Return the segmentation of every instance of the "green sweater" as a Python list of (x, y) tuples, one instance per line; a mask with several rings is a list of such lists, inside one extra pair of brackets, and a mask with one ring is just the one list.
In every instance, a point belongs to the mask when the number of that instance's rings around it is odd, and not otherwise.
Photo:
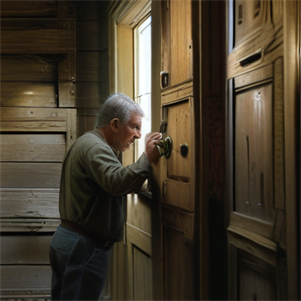
[(59, 204), (60, 216), (62, 220), (66, 220), (79, 226), (92, 234), (108, 240), (118, 241), (121, 237), (126, 214), (126, 194), (139, 190), (152, 171), (152, 168), (145, 154), (144, 154), (134, 163), (126, 167), (122, 165), (111, 148), (98, 131), (91, 131), (78, 138), (68, 152), (64, 160), (62, 167), (60, 191)]

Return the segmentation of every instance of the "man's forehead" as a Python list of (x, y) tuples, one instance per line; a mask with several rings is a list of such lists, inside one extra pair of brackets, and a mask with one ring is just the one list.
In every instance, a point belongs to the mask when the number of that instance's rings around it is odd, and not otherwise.
[(130, 118), (129, 123), (141, 124), (142, 122), (142, 118), (144, 118), (140, 115), (136, 113), (133, 113), (131, 116), (131, 120)]

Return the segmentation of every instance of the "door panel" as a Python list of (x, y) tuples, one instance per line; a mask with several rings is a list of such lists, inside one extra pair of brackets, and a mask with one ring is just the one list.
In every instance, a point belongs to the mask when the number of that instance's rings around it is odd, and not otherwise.
[(193, 252), (193, 236), (193, 215), (175, 211), (175, 210), (167, 208), (162, 208), (163, 234), (163, 260), (164, 264), (163, 269), (164, 286), (163, 291), (165, 300), (193, 300)]
[[(237, 300), (271, 300), (288, 299), (296, 290), (295, 282), (288, 279), (295, 279), (297, 264), (294, 246), (296, 242), (296, 229), (293, 225), (296, 217), (288, 213), (287, 208), (295, 208), (296, 200), (291, 196), (296, 192), (287, 189), (286, 183), (296, 181), (297, 173), (287, 173), (287, 167), (292, 162), (285, 160), (289, 155), (294, 158), (294, 151), (288, 147), (287, 142), (295, 139), (295, 115), (289, 113), (295, 108), (296, 90), (292, 92), (291, 98), (286, 97), (287, 93), (286, 81), (295, 82), (294, 72), (290, 73), (285, 63), (297, 61), (297, 53), (291, 54), (284, 50), (289, 40), (296, 36), (297, 28), (296, 15), (286, 15), (293, 7), (297, 8), (297, 1), (253, 1), (235, 1), (233, 12), (235, 11), (232, 32), (234, 38), (232, 50), (228, 57), (228, 74), (230, 95), (229, 104), (229, 133), (232, 138), (229, 142), (229, 162), (233, 161), (229, 173), (231, 191), (229, 195), (231, 202), (230, 224), (228, 228), (229, 260), (230, 298)], [(295, 262), (295, 268), (290, 263)]]
[(239, 289), (239, 300), (277, 300), (277, 284), (275, 278), (275, 267), (269, 266), (263, 261), (253, 256), (246, 252), (240, 251), (238, 253), (238, 267)]
[(192, 78), (193, 71), (192, 66), (192, 24), (191, 20), (192, 12), (192, 1), (178, 0), (176, 1), (165, 0), (161, 1), (162, 21), (162, 71), (168, 72), (170, 77), (168, 85), (173, 86), (189, 79)]
[(148, 300), (152, 299), (152, 278), (151, 261), (151, 257), (146, 253), (136, 247), (133, 247), (133, 268), (134, 296), (133, 300)]
[[(165, 299), (170, 300), (181, 299), (188, 300), (193, 298), (193, 287), (194, 283), (191, 278), (192, 273), (193, 243), (193, 236), (194, 230), (193, 226), (195, 201), (194, 197), (195, 193), (194, 188), (195, 183), (194, 132), (193, 103), (193, 98), (190, 94), (187, 98), (171, 99), (162, 106), (162, 114), (164, 119), (168, 124), (164, 137), (170, 136), (172, 140), (172, 147), (171, 156), (167, 159), (163, 158), (162, 193), (161, 204), (162, 218), (163, 256), (164, 260), (163, 271), (163, 294)], [(176, 97), (177, 93), (172, 95)]]
[(235, 197), (235, 211), (250, 216), (256, 217), (269, 222), (273, 222), (273, 158), (271, 155), (273, 151), (273, 123), (272, 88), (272, 84), (269, 84), (248, 90), (244, 92), (237, 94), (235, 101)]
[(168, 105), (163, 105), (163, 114), (168, 125), (166, 135), (172, 138), (172, 150), (170, 158), (165, 161), (166, 174), (166, 178), (163, 184), (163, 197), (162, 202), (184, 209), (188, 211), (192, 212), (194, 207), (194, 201), (191, 189), (193, 184), (192, 171), (192, 163), (194, 158), (193, 153), (193, 143), (192, 145), (193, 133), (192, 127), (193, 121), (192, 114), (193, 98), (189, 97), (189, 98), (180, 99)]
[(162, 58), (161, 62), (162, 70), (168, 73), (169, 79), (167, 85), (161, 89), (162, 120), (167, 123), (166, 130), (163, 134), (163, 138), (170, 137), (172, 141), (172, 149), (170, 157), (161, 159), (161, 173), (160, 177), (161, 195), (161, 213), (163, 269), (163, 298), (167, 300), (190, 300), (194, 298), (194, 294), (198, 289), (194, 287), (193, 275), (198, 273), (198, 267), (193, 266), (194, 245), (196, 245), (194, 224), (195, 216), (195, 195), (196, 165), (195, 156), (197, 156), (195, 146), (195, 118), (193, 68), (193, 39), (192, 35), (193, 13), (193, 6), (198, 12), (198, 1), (161, 1), (162, 35), (161, 50)]

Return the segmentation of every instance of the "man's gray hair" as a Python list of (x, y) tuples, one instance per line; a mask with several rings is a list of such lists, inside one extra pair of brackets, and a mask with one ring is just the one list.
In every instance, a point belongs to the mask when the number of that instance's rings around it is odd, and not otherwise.
[(125, 124), (129, 122), (131, 118), (133, 113), (137, 114), (139, 116), (143, 117), (144, 113), (139, 104), (134, 101), (128, 96), (122, 93), (115, 93), (110, 95), (101, 107), (96, 118), (95, 123), (95, 129), (103, 128), (109, 124), (112, 119), (118, 118), (121, 124)]

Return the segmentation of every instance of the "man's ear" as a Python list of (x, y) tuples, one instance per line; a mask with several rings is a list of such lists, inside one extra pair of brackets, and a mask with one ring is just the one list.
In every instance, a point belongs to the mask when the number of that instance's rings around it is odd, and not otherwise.
[(110, 122), (110, 126), (112, 131), (116, 133), (116, 131), (117, 133), (120, 127), (120, 123), (118, 118), (113, 118)]

